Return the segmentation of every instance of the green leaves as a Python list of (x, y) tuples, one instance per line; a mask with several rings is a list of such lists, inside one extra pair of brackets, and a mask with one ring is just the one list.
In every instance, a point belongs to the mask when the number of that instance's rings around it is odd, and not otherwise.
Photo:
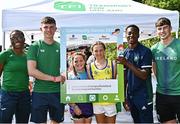
[(117, 56), (117, 43), (107, 43), (106, 46), (106, 58), (110, 59), (111, 60), (115, 60)]
[(141, 43), (146, 46), (146, 47), (151, 48), (151, 46), (152, 46), (161, 40), (157, 37), (156, 37), (154, 38), (153, 38), (141, 41), (139, 42)]
[(178, 10), (180, 13), (180, 4), (179, 0), (134, 0), (134, 1), (146, 4), (152, 6), (164, 9), (173, 10)]

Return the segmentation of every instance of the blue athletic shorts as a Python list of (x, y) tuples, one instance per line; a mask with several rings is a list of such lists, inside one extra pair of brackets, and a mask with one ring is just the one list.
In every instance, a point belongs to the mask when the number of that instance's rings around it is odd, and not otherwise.
[(60, 103), (60, 93), (37, 93), (33, 92), (32, 95), (32, 109), (31, 122), (40, 123), (46, 123), (47, 121), (47, 114), (49, 111), (50, 120), (56, 121), (58, 123), (62, 122), (64, 119), (64, 104)]
[(137, 97), (139, 96), (135, 97), (132, 99), (129, 98), (128, 101), (131, 112), (131, 113), (134, 123), (153, 123), (153, 104), (152, 102), (146, 103), (145, 101), (147, 100), (136, 99), (140, 97)]
[(0, 123), (12, 123), (12, 119), (14, 114), (15, 114), (15, 117), (16, 123), (28, 123), (29, 119), (30, 112), (31, 106), (31, 99), (29, 90), (20, 92), (8, 91), (1, 90), (0, 95)]

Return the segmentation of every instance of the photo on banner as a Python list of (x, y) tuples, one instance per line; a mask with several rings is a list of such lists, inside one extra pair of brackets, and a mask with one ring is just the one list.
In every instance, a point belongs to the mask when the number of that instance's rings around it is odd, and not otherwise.
[[(90, 49), (91, 45), (97, 41), (99, 41), (103, 42), (106, 46), (106, 59), (113, 60), (115, 60), (118, 56), (122, 55), (124, 50), (123, 47), (123, 26), (109, 26), (105, 27), (61, 27), (60, 35), (61, 37), (61, 42), (60, 40), (61, 46), (61, 52), (60, 57), (61, 61), (61, 73), (65, 72), (67, 74), (72, 69), (71, 67), (72, 57), (75, 52), (81, 52), (85, 54), (87, 58), (91, 58), (91, 53)], [(62, 84), (61, 85), (61, 102), (66, 103), (77, 102), (75, 103), (97, 102), (120, 102), (124, 101), (124, 70), (123, 65), (119, 64), (117, 64), (117, 78), (115, 79), (101, 80), (67, 80)]]

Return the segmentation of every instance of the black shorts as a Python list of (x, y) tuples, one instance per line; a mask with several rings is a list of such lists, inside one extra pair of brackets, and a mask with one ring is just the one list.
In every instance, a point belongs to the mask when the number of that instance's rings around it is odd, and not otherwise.
[(172, 120), (176, 119), (176, 115), (177, 117), (180, 122), (180, 95), (166, 95), (158, 93), (156, 93), (156, 107), (158, 118), (158, 119), (161, 123)]

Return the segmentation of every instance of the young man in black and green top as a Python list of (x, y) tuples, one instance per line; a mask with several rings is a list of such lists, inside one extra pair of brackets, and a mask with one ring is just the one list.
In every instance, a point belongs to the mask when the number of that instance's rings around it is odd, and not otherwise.
[(64, 104), (60, 103), (60, 82), (64, 82), (65, 81), (65, 77), (60, 75), (60, 44), (54, 40), (54, 35), (57, 28), (55, 19), (51, 17), (44, 17), (41, 21), (41, 25), (40, 29), (43, 34), (44, 38), (45, 39), (41, 40), (35, 42), (29, 47), (27, 59), (28, 59), (28, 69), (29, 75), (34, 77), (35, 79), (35, 83), (32, 96), (32, 112), (31, 121), (37, 123), (46, 123), (47, 121), (47, 112), (49, 112), (51, 123), (59, 123), (63, 121), (64, 119)]

